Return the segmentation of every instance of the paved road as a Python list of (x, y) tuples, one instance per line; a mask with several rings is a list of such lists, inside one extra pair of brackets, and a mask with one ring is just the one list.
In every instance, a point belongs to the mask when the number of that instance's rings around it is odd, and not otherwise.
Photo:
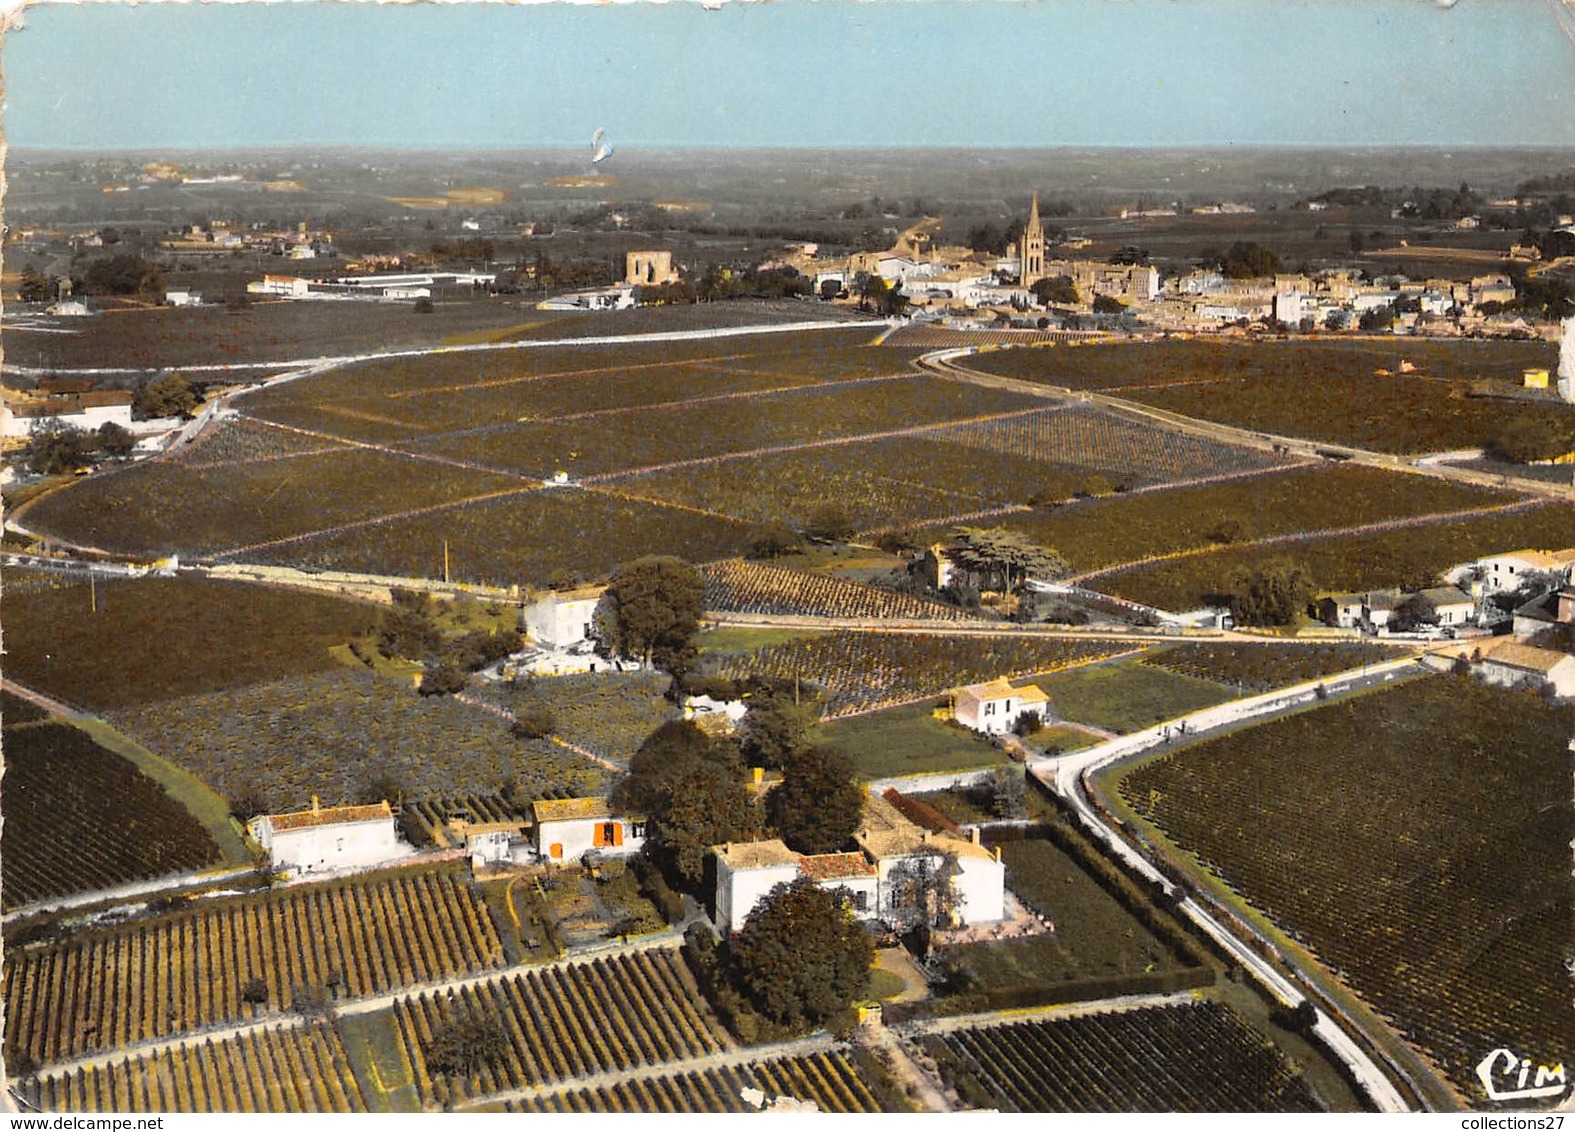
[[(1093, 773), (1115, 762), (1163, 746), (1178, 723), (1187, 723), (1186, 735), (1193, 736), (1271, 716), (1313, 700), (1320, 685), (1331, 695), (1346, 695), (1391, 679), (1415, 663), (1408, 658), (1370, 666), (1223, 706), (1235, 709), (1227, 714), (1215, 707), (1066, 757), (1036, 761), (1031, 767), (1079, 816), (1084, 826), (1109, 853), (1119, 858), (1140, 875), (1174, 892), (1175, 888), (1146, 858), (1111, 829), (1090, 801), (1087, 783)], [(1348, 1017), (1344, 1023), (1357, 1031), (1356, 1039), (1320, 1009), (1314, 1031), (1344, 1063), (1378, 1109), (1385, 1112), (1409, 1112), (1411, 1108), (1365, 1047), (1381, 1048)], [(1221, 923), (1215, 911), (1184, 895), (1177, 909), (1213, 939), (1287, 1007), (1297, 1006), (1307, 997), (1293, 981)]]

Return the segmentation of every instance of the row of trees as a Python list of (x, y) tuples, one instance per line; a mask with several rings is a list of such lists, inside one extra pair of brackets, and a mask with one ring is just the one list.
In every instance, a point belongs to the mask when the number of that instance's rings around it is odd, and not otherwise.
[(28, 450), (27, 463), (30, 470), (43, 475), (67, 474), (93, 465), (101, 458), (122, 460), (129, 456), (135, 447), (135, 438), (127, 429), (108, 421), (92, 432), (58, 421), (47, 421), (32, 432)]

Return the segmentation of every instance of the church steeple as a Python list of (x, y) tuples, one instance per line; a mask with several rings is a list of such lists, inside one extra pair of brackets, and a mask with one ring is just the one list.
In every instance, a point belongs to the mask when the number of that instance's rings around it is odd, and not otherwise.
[(1039, 215), (1037, 192), (1033, 192), (1029, 216), (1020, 240), (1020, 285), (1030, 287), (1045, 276), (1045, 238)]

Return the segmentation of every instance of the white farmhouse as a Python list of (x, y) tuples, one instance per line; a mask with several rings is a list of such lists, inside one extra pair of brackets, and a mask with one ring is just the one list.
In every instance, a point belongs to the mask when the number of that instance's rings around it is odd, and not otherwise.
[(526, 629), (530, 637), (545, 649), (566, 649), (592, 639), (594, 614), (601, 595), (600, 589), (546, 595), (525, 610)]
[(716, 924), (720, 930), (729, 932), (741, 930), (749, 913), (776, 885), (791, 882), (799, 875), (800, 856), (778, 838), (761, 841), (717, 846), (712, 848), (717, 861)]
[(7, 437), (24, 437), (50, 422), (72, 426), (89, 432), (96, 431), (105, 424), (112, 423), (129, 431), (138, 427), (132, 420), (133, 395), (125, 391), (107, 390), (55, 395), (44, 401), (11, 404), (0, 402), (0, 435)]
[(1011, 731), (1023, 713), (1036, 712), (1043, 721), (1051, 716), (1049, 696), (1035, 685), (1013, 687), (1006, 678), (960, 688), (954, 694), (954, 718), (963, 725), (989, 735)]
[(643, 817), (614, 816), (605, 798), (538, 800), (531, 804), (535, 825), (536, 851), (541, 858), (552, 861), (573, 860), (593, 849), (609, 856), (626, 856), (636, 854), (643, 845), (646, 823)]
[(948, 880), (955, 898), (952, 926), (968, 926), (1005, 919), (1005, 870), (997, 855), (952, 829), (926, 829), (905, 816), (889, 798), (902, 796), (889, 790), (887, 796), (868, 798), (862, 823), (854, 838), (859, 852), (799, 855), (778, 839), (712, 847), (717, 863), (716, 922), (719, 930), (739, 931), (753, 908), (776, 886), (804, 876), (823, 889), (845, 891), (856, 916), (864, 920), (890, 919), (895, 902), (899, 900), (903, 870), (927, 866)]
[(248, 825), (249, 834), (269, 853), (272, 866), (300, 874), (376, 866), (409, 853), (398, 840), (392, 811), (386, 800), (373, 805), (322, 807), (314, 795), (310, 810), (255, 817)]
[(1475, 606), (1471, 596), (1455, 586), (1438, 586), (1419, 591), (1419, 595), (1432, 607), (1440, 625), (1446, 627), (1458, 627), (1470, 622)]
[(1461, 584), (1467, 584), (1484, 596), (1507, 590), (1513, 590), (1538, 577), (1551, 575), (1559, 581), (1568, 581), (1575, 562), (1575, 549), (1549, 551), (1528, 549), (1509, 552), (1484, 558), (1448, 571), (1449, 580)]

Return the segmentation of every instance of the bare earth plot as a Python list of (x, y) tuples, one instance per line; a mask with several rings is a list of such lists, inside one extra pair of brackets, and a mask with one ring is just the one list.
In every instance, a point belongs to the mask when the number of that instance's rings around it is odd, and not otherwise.
[(1337, 973), (1423, 1051), (1470, 1104), (1484, 1101), (1473, 1067), (1490, 1051), (1503, 1045), (1552, 1062), (1570, 1039), (1567, 959), (1572, 908), (1568, 847), (1575, 830), (1568, 745), (1575, 712), (1526, 693), (1488, 689), (1461, 677), (1438, 676), (1296, 714), (1185, 748), (1111, 777), (1125, 804), (1202, 862)]

